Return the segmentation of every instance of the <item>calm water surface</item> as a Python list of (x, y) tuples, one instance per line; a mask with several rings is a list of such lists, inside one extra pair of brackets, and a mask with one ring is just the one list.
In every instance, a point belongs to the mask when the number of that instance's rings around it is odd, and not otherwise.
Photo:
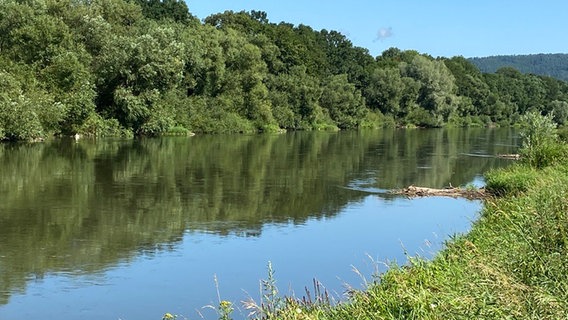
[[(482, 184), (481, 174), (489, 169), (506, 165), (511, 162), (495, 158), (495, 154), (515, 152), (518, 143), (513, 131), (501, 129), (440, 130), (387, 130), (329, 133), (307, 132), (272, 135), (236, 136), (213, 136), (112, 141), (58, 141), (29, 145), (0, 145), (0, 319), (121, 319), (125, 320), (160, 319), (165, 311), (192, 319), (216, 319), (214, 311), (203, 306), (217, 304), (216, 277), (221, 298), (234, 302), (239, 309), (241, 300), (259, 298), (259, 280), (267, 277), (267, 262), (272, 261), (280, 293), (301, 296), (315, 277), (339, 300), (348, 286), (362, 288), (364, 280), (353, 271), (354, 266), (369, 280), (376, 264), (371, 261), (405, 263), (405, 252), (431, 257), (449, 235), (467, 231), (482, 205), (478, 202), (448, 198), (407, 199), (389, 194), (387, 190), (411, 185), (437, 187)], [(235, 319), (247, 315), (245, 310), (236, 310)]]

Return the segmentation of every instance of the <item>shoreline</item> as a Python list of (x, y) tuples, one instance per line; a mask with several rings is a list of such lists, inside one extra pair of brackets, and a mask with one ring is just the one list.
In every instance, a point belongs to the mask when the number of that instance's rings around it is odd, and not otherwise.
[(489, 172), (487, 176), (487, 190), (500, 196), (486, 198), (478, 219), (467, 234), (456, 236), (447, 241), (444, 248), (431, 260), (411, 256), (405, 266), (391, 265), (389, 270), (375, 277), (366, 289), (353, 291), (347, 299), (334, 305), (326, 301), (324, 293), (318, 292), (308, 300), (286, 296), (277, 310), (266, 318), (271, 319), (461, 319), (526, 318), (555, 319), (568, 318), (568, 234), (568, 163), (564, 162), (542, 169), (537, 169), (521, 164)]

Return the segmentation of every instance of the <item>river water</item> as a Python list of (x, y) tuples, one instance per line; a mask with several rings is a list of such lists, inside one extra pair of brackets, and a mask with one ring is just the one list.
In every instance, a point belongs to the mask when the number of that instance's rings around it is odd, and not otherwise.
[(489, 169), (509, 165), (510, 161), (496, 158), (497, 153), (515, 153), (518, 143), (516, 135), (509, 129), (467, 129), (393, 130), (330, 132), (300, 132), (272, 135), (248, 135), (173, 137), (151, 139), (88, 141), (59, 140), (36, 144), (0, 144), (0, 319), (90, 319), (158, 320), (167, 312), (189, 319), (216, 319), (216, 313), (208, 305), (218, 306), (219, 297), (234, 303), (236, 320), (247, 315), (240, 302), (249, 298), (259, 301), (260, 280), (267, 278), (267, 263), (271, 262), (280, 293), (302, 297), (316, 278), (335, 300), (342, 300), (347, 288), (363, 288), (376, 269), (383, 271), (389, 263), (405, 263), (408, 255), (432, 256), (451, 235), (467, 232), (481, 207), (481, 202), (449, 198), (408, 199), (390, 194), (388, 190), (412, 185), (433, 187), (483, 185), (482, 174)]

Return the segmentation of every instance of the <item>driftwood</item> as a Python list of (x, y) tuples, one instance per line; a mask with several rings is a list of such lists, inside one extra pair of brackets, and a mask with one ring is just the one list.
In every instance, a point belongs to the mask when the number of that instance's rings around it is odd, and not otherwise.
[(394, 193), (411, 197), (443, 196), (454, 197), (461, 197), (469, 199), (481, 199), (485, 197), (486, 193), (484, 188), (462, 188), (450, 187), (442, 189), (429, 188), (423, 187), (417, 187), (412, 185), (408, 187), (400, 190), (394, 191)]
[(500, 158), (505, 159), (518, 160), (520, 159), (520, 155), (518, 154), (498, 154), (497, 157)]

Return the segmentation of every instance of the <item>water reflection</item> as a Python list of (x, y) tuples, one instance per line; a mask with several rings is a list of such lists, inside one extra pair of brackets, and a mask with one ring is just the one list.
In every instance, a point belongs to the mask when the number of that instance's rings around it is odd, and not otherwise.
[(509, 163), (491, 155), (514, 152), (516, 142), (514, 136), (509, 130), (392, 130), (328, 133), (291, 133), (279, 135), (230, 136), (209, 136), (186, 138), (145, 139), (128, 141), (56, 141), (39, 144), (0, 145), (0, 305), (7, 303), (11, 295), (25, 292), (26, 284), (54, 273), (94, 275), (141, 257), (175, 250), (187, 234), (203, 234), (230, 239), (258, 237), (271, 225), (301, 225), (333, 217), (347, 206), (364, 201), (371, 193), (392, 202), (396, 199), (385, 190), (412, 184), (435, 187), (468, 184), (487, 169)]

